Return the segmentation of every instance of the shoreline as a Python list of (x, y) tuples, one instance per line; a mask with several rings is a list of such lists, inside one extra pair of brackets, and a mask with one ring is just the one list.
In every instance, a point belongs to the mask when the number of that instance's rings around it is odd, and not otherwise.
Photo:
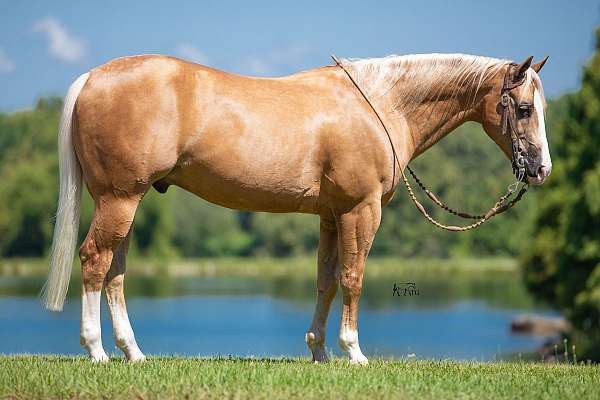
[[(307, 276), (314, 277), (316, 273), (316, 257), (304, 256), (303, 257), (283, 258), (258, 257), (238, 258), (225, 257), (221, 258), (196, 258), (192, 259), (176, 258), (169, 260), (138, 258), (133, 257), (128, 260), (127, 273), (138, 276), (148, 276), (164, 274), (174, 277), (199, 276), (223, 277), (231, 275), (238, 276)], [(519, 271), (516, 259), (506, 258), (452, 258), (448, 259), (432, 258), (414, 258), (406, 259), (390, 257), (372, 258), (368, 259), (365, 271), (365, 277), (392, 276), (401, 272), (422, 276), (444, 274), (467, 274), (514, 273)], [(0, 258), (0, 277), (38, 277), (45, 276), (48, 270), (48, 260), (43, 258)], [(74, 259), (73, 275), (79, 275), (79, 262)]]

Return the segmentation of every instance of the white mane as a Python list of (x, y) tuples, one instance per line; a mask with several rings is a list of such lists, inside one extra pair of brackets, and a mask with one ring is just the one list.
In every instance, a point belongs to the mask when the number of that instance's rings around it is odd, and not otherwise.
[[(422, 54), (400, 56), (394, 55), (382, 58), (358, 59), (343, 59), (342, 63), (350, 69), (353, 77), (369, 98), (374, 99), (383, 96), (393, 89), (398, 90), (393, 111), (406, 115), (410, 113), (426, 99), (438, 98), (449, 85), (470, 88), (469, 97), (474, 101), (478, 91), (485, 80), (495, 75), (509, 61), (486, 57), (461, 54)], [(396, 87), (399, 80), (403, 83)]]

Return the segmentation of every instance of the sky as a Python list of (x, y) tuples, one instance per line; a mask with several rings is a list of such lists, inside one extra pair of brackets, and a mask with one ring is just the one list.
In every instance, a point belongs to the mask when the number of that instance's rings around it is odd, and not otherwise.
[(329, 54), (334, 53), (340, 57), (379, 57), (392, 54), (439, 53), (464, 53), (504, 58), (520, 61), (531, 55), (537, 60), (548, 54), (550, 58), (541, 74), (547, 98), (577, 89), (582, 67), (592, 54), (594, 47), (594, 28), (600, 24), (600, 1), (583, 0), (473, 1), (376, 1), (355, 0), (318, 2), (308, 1), (153, 1), (18, 1), (0, 0), (0, 111), (13, 111), (32, 107), (40, 96), (63, 95), (76, 77), (94, 67), (120, 56), (149, 53), (173, 55), (228, 71), (257, 76), (279, 76), (332, 63)]

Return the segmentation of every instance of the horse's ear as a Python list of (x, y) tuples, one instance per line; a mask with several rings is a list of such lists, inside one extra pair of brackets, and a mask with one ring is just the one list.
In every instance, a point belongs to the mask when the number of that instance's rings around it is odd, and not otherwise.
[(545, 58), (537, 63), (531, 65), (531, 67), (537, 74), (540, 71), (548, 59), (549, 57), (550, 56), (546, 56)]
[(516, 72), (516, 77), (520, 78), (524, 76), (526, 72), (529, 68), (533, 59), (533, 56), (529, 56), (528, 58), (519, 65), (518, 66)]

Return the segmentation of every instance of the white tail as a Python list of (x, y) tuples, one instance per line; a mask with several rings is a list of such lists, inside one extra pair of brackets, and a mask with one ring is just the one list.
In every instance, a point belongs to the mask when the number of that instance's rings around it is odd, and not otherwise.
[(88, 78), (89, 73), (84, 73), (70, 87), (64, 101), (64, 105), (59, 127), (58, 142), (60, 190), (51, 253), (51, 263), (48, 277), (41, 294), (45, 307), (53, 311), (62, 311), (68, 289), (77, 239), (79, 223), (82, 183), (81, 168), (76, 156), (72, 141), (72, 120), (74, 108), (79, 95)]

